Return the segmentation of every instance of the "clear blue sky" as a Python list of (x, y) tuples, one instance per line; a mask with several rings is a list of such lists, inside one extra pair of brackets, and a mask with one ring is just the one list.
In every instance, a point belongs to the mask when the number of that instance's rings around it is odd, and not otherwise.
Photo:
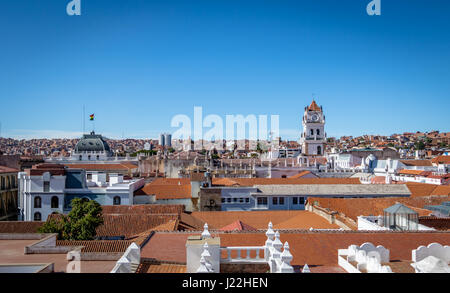
[(67, 16), (66, 9), (67, 0), (3, 0), (0, 6), (0, 121), (2, 125), (2, 136), (19, 138), (78, 136), (82, 130), (82, 108), (86, 105), (86, 129), (90, 128), (87, 114), (96, 113), (96, 131), (113, 138), (156, 138), (161, 131), (175, 131), (169, 124), (175, 114), (193, 115), (193, 106), (202, 106), (205, 115), (216, 114), (223, 117), (227, 114), (279, 114), (281, 133), (284, 139), (299, 139), (301, 114), (315, 92), (317, 102), (324, 107), (327, 120), (326, 130), (329, 136), (372, 134), (387, 134), (410, 131), (450, 130), (450, 0), (382, 0), (382, 16), (368, 16), (365, 9), (370, 0), (312, 0), (306, 1), (222, 0), (159, 0), (82, 0), (82, 16)]

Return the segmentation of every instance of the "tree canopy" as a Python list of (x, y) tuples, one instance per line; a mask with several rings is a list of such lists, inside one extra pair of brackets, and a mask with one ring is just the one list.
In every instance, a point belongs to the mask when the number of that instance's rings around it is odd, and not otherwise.
[(59, 235), (58, 239), (69, 240), (93, 240), (96, 235), (96, 228), (103, 223), (102, 213), (102, 209), (99, 203), (93, 200), (88, 200), (76, 198), (71, 201), (72, 209), (67, 216), (63, 215), (56, 219), (51, 219), (44, 224), (38, 231), (40, 233), (56, 233)]

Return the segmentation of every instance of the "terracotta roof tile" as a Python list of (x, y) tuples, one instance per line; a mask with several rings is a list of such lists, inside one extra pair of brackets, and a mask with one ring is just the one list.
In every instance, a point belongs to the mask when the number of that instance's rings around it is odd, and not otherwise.
[(246, 224), (239, 220), (236, 220), (236, 221), (220, 229), (222, 231), (253, 231), (257, 230), (257, 229), (247, 224)]
[(312, 174), (311, 172), (306, 170), (307, 171), (303, 171), (297, 174), (290, 177), (288, 178), (291, 179), (295, 179), (300, 178), (306, 175), (311, 174)]
[(3, 173), (16, 173), (20, 171), (17, 169), (12, 168), (4, 166), (0, 166), (0, 174)]
[(404, 175), (414, 175), (419, 176), (417, 175), (421, 175), (425, 172), (422, 170), (415, 170), (403, 169), (398, 172), (398, 173)]
[(186, 273), (186, 265), (174, 264), (167, 263), (149, 262), (143, 261), (145, 262), (142, 262), (137, 270), (137, 273), (157, 273), (159, 274), (164, 273), (162, 274), (171, 273)]
[(124, 205), (102, 206), (102, 214), (179, 214), (183, 213), (185, 208), (184, 205), (171, 205), (153, 204), (148, 205)]
[(311, 111), (322, 111), (322, 110), (317, 104), (314, 100), (313, 100), (311, 104), (308, 106), (308, 110)]
[[(411, 260), (411, 251), (422, 245), (427, 245), (434, 242), (443, 243), (450, 243), (450, 233), (428, 232), (356, 232), (358, 231), (320, 232), (298, 231), (296, 232), (282, 232), (280, 238), (282, 242), (288, 241), (290, 246), (290, 251), (293, 256), (293, 260), (291, 264), (295, 266), (307, 264), (313, 267), (336, 267), (338, 249), (344, 249), (353, 244), (360, 245), (366, 242), (371, 242), (375, 245), (382, 245), (390, 250), (391, 260)], [(202, 232), (194, 233), (159, 233), (157, 232), (143, 249), (141, 255), (145, 258), (153, 258), (157, 260), (184, 263), (186, 262), (186, 249), (185, 245), (188, 236), (193, 235), (198, 235)], [(212, 233), (214, 237), (220, 236), (222, 247), (229, 246), (263, 246), (267, 238), (263, 232), (257, 232)]]
[(340, 227), (330, 223), (320, 216), (308, 211), (221, 211), (217, 212), (193, 212), (192, 216), (201, 220), (209, 225), (211, 229), (219, 229), (239, 220), (256, 229), (266, 229), (269, 221), (273, 223), (274, 227), (280, 229), (307, 229), (311, 228), (322, 229), (337, 229)]
[(101, 252), (106, 253), (125, 252), (126, 250), (134, 241), (120, 240), (95, 240), (83, 241), (61, 240), (56, 240), (56, 246), (84, 246), (81, 251), (84, 252)]
[(450, 156), (440, 156), (436, 157), (431, 160), (433, 162), (431, 163), (438, 164), (450, 164)]
[(432, 216), (427, 216), (429, 217), (420, 217), (419, 219), (419, 223), (428, 227), (431, 227), (436, 229), (437, 230), (441, 230), (445, 231), (450, 230), (450, 218), (440, 218)]
[(400, 162), (407, 166), (432, 166), (432, 161), (430, 160), (400, 160)]
[(159, 215), (155, 214), (145, 215), (139, 215), (126, 214), (122, 215), (103, 215), (104, 223), (96, 229), (97, 235), (99, 237), (125, 236), (125, 238), (131, 237), (138, 234), (149, 230), (159, 226), (178, 219), (178, 215), (176, 214), (171, 215), (167, 214), (163, 214)]
[(21, 233), (19, 234), (25, 233), (23, 234), (30, 233), (37, 233), (38, 228), (39, 228), (46, 222), (36, 222), (8, 221), (0, 221), (0, 233), (12, 233), (16, 234)]
[(138, 168), (138, 166), (131, 164), (119, 163), (121, 164), (66, 164), (65, 166), (71, 169), (82, 169), (90, 171), (112, 170), (125, 171), (127, 172)]
[(424, 209), (424, 206), (429, 205), (437, 205), (445, 201), (449, 201), (450, 197), (423, 197), (409, 198), (405, 197), (389, 198), (349, 198), (345, 199), (337, 198), (316, 198), (312, 197), (307, 199), (310, 204), (318, 205), (323, 208), (328, 209), (331, 211), (335, 211), (342, 215), (350, 218), (355, 221), (357, 221), (357, 217), (362, 215), (366, 216), (373, 215), (382, 215), (384, 210), (385, 209), (399, 202), (411, 208), (420, 214), (418, 216), (427, 216), (431, 214), (431, 211)]

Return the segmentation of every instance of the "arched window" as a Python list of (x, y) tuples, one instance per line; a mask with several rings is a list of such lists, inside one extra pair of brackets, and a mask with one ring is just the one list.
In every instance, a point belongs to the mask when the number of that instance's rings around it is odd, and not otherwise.
[(311, 136), (312, 135), (314, 135), (314, 130), (312, 128), (310, 131)]
[(38, 196), (34, 198), (34, 208), (41, 208), (42, 202), (41, 197)]
[(51, 208), (59, 208), (59, 198), (57, 196), (53, 196), (51, 199)]
[(36, 212), (34, 215), (34, 221), (41, 221), (42, 219), (41, 213), (40, 212)]
[(113, 201), (113, 205), (120, 205), (121, 203), (121, 198), (119, 196), (115, 196), (117, 197), (114, 197)]
[(317, 154), (320, 155), (322, 154), (322, 151), (321, 146), (318, 146), (317, 149)]
[(316, 133), (318, 134), (316, 135), (320, 135), (320, 129), (317, 129)]

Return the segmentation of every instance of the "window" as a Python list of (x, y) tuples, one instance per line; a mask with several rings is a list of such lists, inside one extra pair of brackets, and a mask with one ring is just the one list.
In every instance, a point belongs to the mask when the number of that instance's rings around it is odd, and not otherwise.
[(301, 197), (299, 198), (300, 202), (301, 205), (305, 204), (305, 198), (303, 197)]
[(1, 190), (4, 190), (5, 188), (5, 178), (3, 177), (1, 177)]
[(58, 208), (59, 206), (59, 198), (57, 196), (53, 196), (51, 199), (51, 208)]
[(225, 198), (222, 198), (221, 201), (223, 203), (225, 203)]
[(279, 203), (280, 205), (284, 205), (284, 197), (280, 197), (279, 199)]
[(265, 197), (258, 197), (257, 201), (258, 205), (267, 205), (267, 198)]
[(37, 212), (34, 214), (34, 221), (41, 221), (42, 219), (41, 213)]
[(113, 205), (120, 205), (121, 203), (121, 198), (119, 196), (115, 196), (117, 197), (114, 197), (113, 201)]
[(238, 199), (237, 198), (233, 198), (233, 202), (236, 203)]
[(278, 198), (277, 197), (273, 197), (272, 199), (272, 203), (273, 205), (277, 205), (278, 203)]
[(43, 184), (43, 192), (49, 192), (50, 190), (50, 182), (48, 181), (44, 181)]
[(320, 155), (322, 154), (322, 151), (321, 146), (318, 146), (317, 149), (317, 154)]
[(41, 197), (38, 196), (34, 198), (34, 208), (41, 208), (42, 202)]
[(240, 203), (244, 203), (244, 198), (240, 198), (239, 201)]
[(320, 129), (317, 129), (316, 133), (318, 134), (316, 135), (320, 135)]
[(281, 178), (287, 178), (287, 175), (282, 175)]
[(227, 198), (227, 203), (231, 203), (231, 198)]
[(312, 128), (310, 131), (311, 136), (314, 135), (314, 130)]
[(80, 155), (79, 157), (79, 161), (82, 161), (82, 156)]
[(298, 203), (298, 198), (297, 197), (293, 197), (292, 200), (293, 205), (297, 205)]
[(250, 202), (249, 198), (245, 198), (245, 202), (248, 203)]

